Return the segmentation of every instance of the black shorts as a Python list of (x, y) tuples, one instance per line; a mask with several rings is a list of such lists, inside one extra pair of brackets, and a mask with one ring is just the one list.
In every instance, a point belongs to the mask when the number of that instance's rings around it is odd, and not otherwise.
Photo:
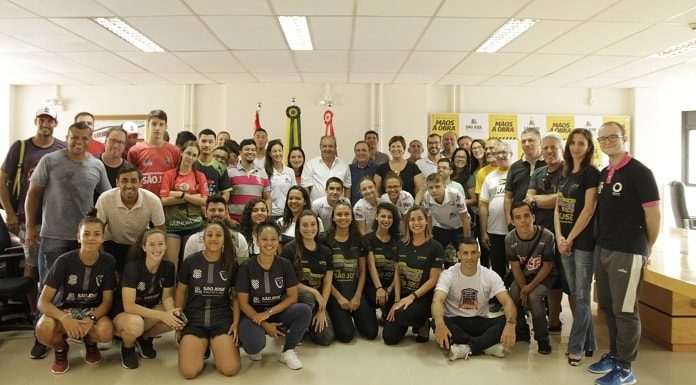
[(200, 325), (193, 325), (187, 324), (183, 329), (181, 333), (182, 337), (186, 335), (192, 335), (199, 338), (206, 339), (212, 339), (217, 336), (228, 333), (232, 322), (231, 320), (220, 323), (218, 323), (209, 327), (207, 327)]

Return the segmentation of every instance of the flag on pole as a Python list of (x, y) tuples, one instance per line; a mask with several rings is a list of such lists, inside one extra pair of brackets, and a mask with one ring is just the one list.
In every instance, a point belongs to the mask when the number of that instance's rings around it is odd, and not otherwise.
[(301, 112), (300, 108), (294, 104), (294, 97), (292, 104), (286, 108), (286, 114), (287, 118), (286, 127), (286, 144), (285, 149), (286, 155), (290, 148), (297, 146), (301, 147), (301, 122), (300, 118)]
[(325, 131), (324, 135), (327, 136), (335, 136), (334, 128), (333, 123), (333, 118), (334, 114), (330, 109), (326, 109), (323, 116), (324, 120)]
[(260, 118), (260, 116), (261, 102), (258, 102), (255, 114), (254, 124), (253, 128), (253, 132), (255, 132), (260, 129), (261, 129)]

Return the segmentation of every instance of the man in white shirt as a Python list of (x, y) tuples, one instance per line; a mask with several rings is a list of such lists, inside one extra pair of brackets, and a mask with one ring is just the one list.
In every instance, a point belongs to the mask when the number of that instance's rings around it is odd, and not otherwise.
[[(226, 201), (221, 195), (210, 195), (206, 202), (205, 216), (207, 221), (211, 221), (215, 219), (219, 219), (226, 223), (230, 222), (229, 214), (226, 207)], [(235, 249), (236, 260), (239, 265), (249, 258), (248, 244), (245, 237), (235, 230), (230, 229), (230, 235)], [(203, 251), (205, 247), (203, 238), (204, 230), (194, 234), (189, 237), (184, 248), (184, 258), (185, 258), (199, 251)]]
[(319, 198), (313, 201), (311, 207), (312, 211), (318, 216), (322, 223), (325, 231), (328, 231), (332, 226), (332, 218), (333, 210), (340, 201), (350, 205), (350, 201), (346, 198), (342, 196), (344, 186), (340, 179), (336, 177), (331, 177), (327, 180), (326, 185), (325, 196)]
[(426, 178), (431, 174), (437, 172), (437, 164), (441, 156), (440, 152), (441, 142), (441, 136), (435, 133), (433, 133), (428, 136), (427, 141), (427, 148), (428, 154), (426, 158), (423, 158), (416, 161), (416, 164), (419, 168), (423, 174), (423, 177)]
[[(500, 358), (504, 357), (506, 348), (511, 348), (516, 341), (515, 328), (517, 313), (514, 302), (508, 293), (501, 278), (494, 272), (479, 264), (480, 251), (477, 240), (473, 238), (464, 238), (457, 249), (460, 262), (442, 272), (436, 285), (431, 310), (435, 327), (436, 342), (444, 349), (449, 349), (449, 360), (468, 359), (469, 355), (485, 354)], [(503, 305), (504, 315), (493, 318), (488, 318), (488, 301), (494, 297)]]
[(302, 186), (308, 189), (310, 193), (310, 199), (314, 201), (319, 198), (325, 196), (324, 187), (327, 181), (331, 177), (336, 177), (343, 181), (343, 185), (345, 189), (344, 193), (346, 198), (350, 199), (351, 175), (348, 163), (345, 162), (336, 156), (336, 138), (332, 136), (323, 136), (320, 141), (320, 147), (321, 155), (306, 162), (303, 169), (302, 176)]

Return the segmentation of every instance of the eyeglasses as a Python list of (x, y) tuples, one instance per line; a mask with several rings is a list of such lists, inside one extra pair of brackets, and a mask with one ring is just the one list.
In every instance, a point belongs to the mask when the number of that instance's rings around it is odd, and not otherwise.
[(126, 141), (121, 140), (113, 138), (108, 138), (107, 140), (110, 144), (115, 145), (122, 145), (126, 143)]
[(623, 138), (623, 136), (615, 134), (611, 134), (613, 135), (603, 136), (597, 137), (598, 142), (600, 143), (604, 143), (608, 141), (609, 143), (613, 143), (617, 141), (619, 138)]

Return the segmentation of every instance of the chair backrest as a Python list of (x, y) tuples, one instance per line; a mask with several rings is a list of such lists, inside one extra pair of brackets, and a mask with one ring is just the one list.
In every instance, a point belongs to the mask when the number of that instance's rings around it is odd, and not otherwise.
[(669, 183), (670, 189), (670, 197), (672, 209), (676, 224), (676, 228), (685, 228), (684, 220), (690, 217), (689, 216), (685, 197), (684, 184), (680, 181), (673, 181)]

